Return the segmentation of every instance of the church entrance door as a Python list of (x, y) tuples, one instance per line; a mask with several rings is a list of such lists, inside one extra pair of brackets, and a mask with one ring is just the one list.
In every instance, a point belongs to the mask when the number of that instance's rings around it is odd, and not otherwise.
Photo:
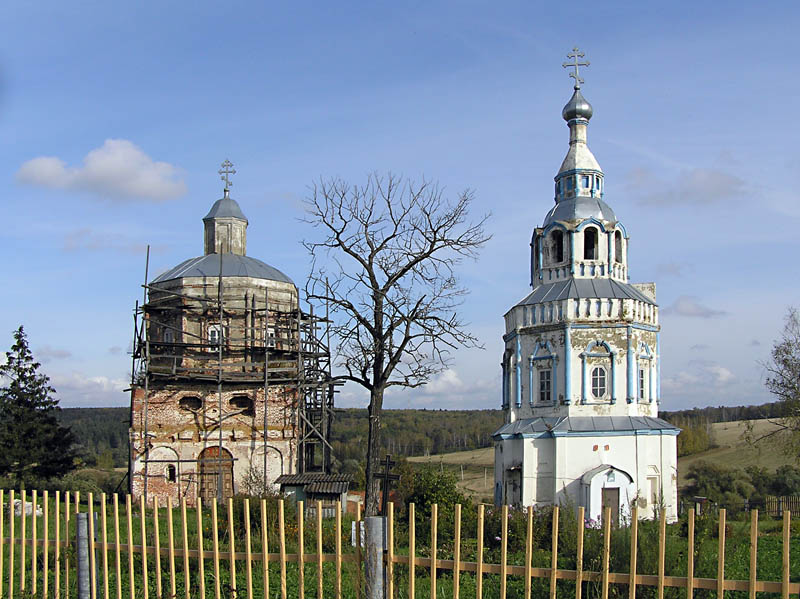
[(218, 484), (222, 483), (222, 498), (226, 499), (233, 496), (233, 459), (231, 453), (214, 445), (203, 450), (198, 457), (199, 485), (199, 495), (203, 501), (215, 501), (218, 497)]
[(605, 513), (605, 508), (609, 506), (611, 513), (611, 522), (614, 527), (618, 526), (619, 522), (619, 506), (620, 488), (602, 488), (602, 508), (601, 517), (604, 517)]

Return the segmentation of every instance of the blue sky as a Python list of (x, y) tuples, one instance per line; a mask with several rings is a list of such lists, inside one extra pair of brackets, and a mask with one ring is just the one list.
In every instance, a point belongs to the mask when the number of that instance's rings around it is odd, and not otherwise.
[[(133, 304), (141, 295), (146, 244), (152, 245), (151, 274), (202, 253), (202, 218), (221, 193), (218, 166), (227, 157), (237, 166), (232, 193), (250, 220), (248, 254), (273, 264), (302, 285), (309, 261), (298, 241), (311, 234), (301, 221), (301, 202), (313, 181), (337, 175), (357, 183), (373, 170), (436, 179), (453, 194), (467, 187), (476, 191), (475, 215), (491, 210), (490, 231), (494, 236), (477, 263), (464, 265), (462, 276), (471, 293), (462, 310), (487, 349), (459, 352), (452, 367), (424, 389), (392, 394), (388, 407), (498, 408), (502, 314), (527, 293), (529, 237), (553, 203), (552, 179), (567, 150), (567, 129), (559, 114), (572, 89), (561, 62), (576, 43), (587, 52), (584, 93), (594, 107), (588, 142), (605, 172), (606, 199), (630, 233), (630, 273), (633, 282), (656, 281), (662, 313), (662, 409), (768, 402), (762, 367), (788, 306), (798, 303), (799, 157), (795, 111), (799, 95), (794, 38), (800, 10), (795, 3), (601, 3), (461, 2), (384, 3), (39, 2), (7, 4), (0, 30), (0, 166), (6, 216), (0, 235), (5, 251), (0, 329), (9, 347), (13, 330), (22, 323), (64, 406), (125, 405)], [(345, 387), (339, 405), (364, 405), (358, 389)]]

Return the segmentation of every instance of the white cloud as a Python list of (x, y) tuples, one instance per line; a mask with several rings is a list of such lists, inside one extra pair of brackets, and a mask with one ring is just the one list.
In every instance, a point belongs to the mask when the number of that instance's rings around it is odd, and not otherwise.
[(155, 161), (129, 140), (121, 139), (107, 139), (101, 147), (91, 150), (83, 160), (82, 166), (69, 166), (58, 157), (46, 156), (38, 157), (25, 162), (17, 172), (17, 180), (23, 183), (46, 188), (88, 192), (106, 198), (125, 200), (141, 199), (159, 202), (175, 199), (186, 193), (186, 186), (181, 177), (181, 169), (168, 163)]
[(687, 317), (707, 319), (725, 315), (726, 311), (716, 310), (700, 303), (697, 297), (684, 295), (677, 298), (673, 304), (661, 310), (661, 315), (675, 315)]
[[(147, 244), (135, 240), (124, 234), (113, 232), (98, 232), (91, 228), (85, 227), (68, 232), (63, 239), (63, 250), (68, 251), (105, 251), (109, 250), (132, 254), (142, 255), (146, 252)], [(151, 255), (162, 251), (168, 247), (165, 243), (150, 246)]]
[(716, 390), (729, 387), (736, 383), (736, 377), (730, 369), (712, 361), (699, 360), (689, 362), (686, 368), (670, 376), (665, 376), (662, 381), (663, 388), (675, 395), (692, 393), (698, 386), (707, 389), (712, 388)]
[(714, 168), (696, 168), (686, 169), (667, 180), (661, 179), (657, 174), (646, 168), (638, 168), (628, 173), (628, 186), (632, 193), (639, 195), (641, 204), (657, 205), (674, 204), (709, 204), (743, 196), (748, 192), (748, 186), (743, 180), (736, 176)]
[(129, 380), (123, 379), (114, 379), (103, 376), (88, 376), (79, 372), (73, 372), (69, 374), (55, 374), (50, 377), (52, 385), (56, 390), (61, 407), (97, 407), (120, 406), (125, 405), (129, 402), (129, 398), (122, 391), (129, 386)]

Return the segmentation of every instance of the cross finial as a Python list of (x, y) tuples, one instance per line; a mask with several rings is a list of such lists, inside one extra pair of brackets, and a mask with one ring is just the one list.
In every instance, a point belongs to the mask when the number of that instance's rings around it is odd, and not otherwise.
[(585, 81), (579, 76), (579, 66), (589, 67), (590, 63), (588, 60), (584, 62), (578, 60), (584, 57), (586, 53), (579, 51), (578, 47), (574, 47), (571, 53), (567, 53), (567, 57), (574, 60), (571, 62), (564, 62), (562, 65), (563, 68), (574, 68), (573, 72), (569, 73), (569, 76), (575, 79), (575, 90), (580, 89), (580, 85)]
[(230, 182), (229, 175), (236, 174), (236, 170), (232, 169), (233, 165), (230, 161), (226, 159), (221, 165), (222, 169), (218, 171), (222, 179), (225, 183), (225, 191), (228, 191), (232, 183)]

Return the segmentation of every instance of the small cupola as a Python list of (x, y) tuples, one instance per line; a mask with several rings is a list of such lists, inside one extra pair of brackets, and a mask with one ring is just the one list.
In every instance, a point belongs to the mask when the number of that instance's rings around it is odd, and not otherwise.
[(222, 168), (219, 172), (221, 178), (225, 183), (223, 198), (216, 201), (207, 215), (203, 218), (204, 226), (204, 255), (210, 254), (229, 253), (243, 256), (246, 255), (246, 232), (248, 221), (237, 202), (229, 196), (231, 183), (229, 176), (236, 173), (231, 162), (227, 160), (221, 164)]

